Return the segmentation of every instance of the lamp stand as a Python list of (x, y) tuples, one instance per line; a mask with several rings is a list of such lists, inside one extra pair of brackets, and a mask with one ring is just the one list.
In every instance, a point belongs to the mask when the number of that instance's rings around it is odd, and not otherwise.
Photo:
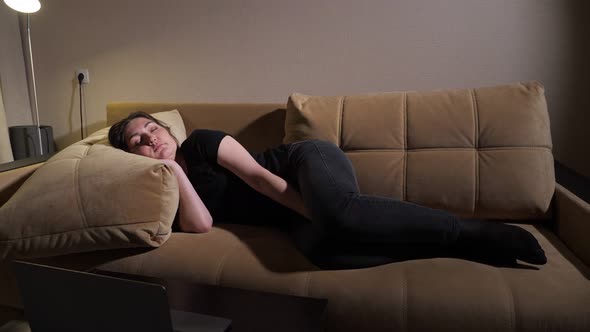
[(29, 52), (31, 68), (32, 79), (33, 93), (33, 97), (34, 103), (33, 103), (35, 114), (38, 133), (39, 143), (39, 151), (40, 155), (43, 155), (43, 146), (42, 142), (40, 124), (38, 108), (36, 84), (34, 66), (32, 48), (31, 44), (30, 21), (30, 16), (27, 12), (27, 36)]

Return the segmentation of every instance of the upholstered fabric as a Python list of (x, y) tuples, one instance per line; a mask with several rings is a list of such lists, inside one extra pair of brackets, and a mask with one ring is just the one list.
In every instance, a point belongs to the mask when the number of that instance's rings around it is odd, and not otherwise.
[(0, 172), (0, 206), (10, 199), (10, 198), (18, 189), (34, 172), (36, 170), (44, 164), (42, 163), (35, 164), (2, 172)]
[(323, 271), (310, 264), (281, 232), (263, 228), (240, 225), (223, 225), (206, 234), (173, 233), (170, 239), (159, 248), (148, 251), (107, 252), (87, 253), (53, 258), (39, 261), (79, 269), (100, 268), (114, 271), (271, 292), (328, 299), (325, 331), (577, 331), (581, 332), (590, 327), (590, 286), (587, 278), (589, 271), (551, 232), (531, 226), (523, 226), (535, 235), (547, 253), (548, 264), (537, 267), (525, 265), (515, 268), (501, 268), (464, 260), (445, 258), (414, 260), (389, 264), (368, 269)]
[[(578, 198), (557, 187), (555, 215), (559, 233), (541, 226), (522, 225), (536, 237), (547, 254), (548, 263), (542, 266), (520, 265), (516, 267), (500, 267), (463, 260), (443, 258), (415, 260), (356, 270), (321, 271), (306, 260), (283, 233), (263, 227), (235, 225), (217, 225), (207, 234), (174, 233), (160, 247), (107, 250), (45, 258), (39, 262), (83, 270), (95, 268), (217, 285), (328, 299), (324, 331), (537, 331), (584, 332), (590, 330), (590, 270), (580, 259), (588, 249), (587, 208)], [(207, 128), (223, 130), (235, 136), (249, 148), (259, 149), (280, 144), (284, 135), (285, 105), (269, 104), (221, 104), (119, 103), (109, 105), (109, 124), (134, 110), (164, 111), (177, 108), (182, 116), (187, 129)], [(401, 197), (400, 187), (390, 185), (403, 178), (402, 173), (390, 173), (381, 171), (397, 167), (405, 158), (393, 159), (389, 150), (375, 151), (370, 159), (359, 153), (356, 166), (358, 174), (364, 178), (362, 187), (372, 186), (391, 196)], [(8, 264), (0, 264), (0, 305), (20, 307), (14, 276)], [(391, 119), (381, 130), (396, 126)], [(513, 121), (532, 121), (528, 116), (521, 119), (509, 118)], [(528, 189), (534, 197), (535, 186)], [(379, 132), (370, 133), (378, 138)]]
[(401, 92), (333, 97), (294, 94), (289, 98), (285, 123), (285, 143), (314, 138), (324, 139), (339, 145), (348, 155), (357, 170), (358, 181), (362, 192), (393, 197), (432, 207), (445, 209), (466, 217), (513, 219), (540, 219), (546, 217), (554, 190), (553, 157), (548, 115), (543, 88), (537, 81), (486, 88), (424, 92)]
[(586, 265), (590, 266), (590, 240), (587, 238), (590, 233), (590, 204), (578, 197), (562, 186), (557, 183), (555, 195), (555, 216), (556, 232), (560, 238)]
[(29, 325), (25, 320), (24, 314), (21, 310), (5, 307), (0, 306), (0, 332), (31, 332)]
[(186, 139), (187, 132), (186, 131), (182, 117), (176, 109), (155, 113), (151, 115), (155, 117), (160, 121), (161, 121), (169, 127), (174, 137), (181, 143)]
[[(170, 236), (172, 223), (178, 206), (178, 187), (175, 176), (165, 165), (156, 160), (123, 152), (110, 146), (107, 139), (108, 128), (104, 128), (85, 139), (66, 148), (51, 158), (36, 171), (0, 209), (0, 259), (58, 255), (76, 252), (137, 246), (159, 246)], [(169, 113), (163, 119), (171, 120)]]

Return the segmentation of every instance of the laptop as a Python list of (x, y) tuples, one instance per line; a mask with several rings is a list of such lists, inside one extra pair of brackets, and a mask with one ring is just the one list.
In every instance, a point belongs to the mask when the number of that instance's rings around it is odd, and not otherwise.
[(13, 264), (25, 312), (25, 316), (33, 332), (56, 331), (113, 331), (126, 331), (183, 332), (188, 331), (219, 332), (230, 331), (231, 320), (224, 318), (170, 309), (166, 289), (163, 285), (71, 270), (15, 260)]

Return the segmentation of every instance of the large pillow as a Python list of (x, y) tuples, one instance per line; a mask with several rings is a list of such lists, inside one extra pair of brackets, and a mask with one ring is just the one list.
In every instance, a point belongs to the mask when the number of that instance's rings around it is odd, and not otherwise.
[(391, 197), (435, 208), (446, 209), (462, 216), (499, 219), (542, 219), (547, 217), (555, 186), (550, 126), (543, 86), (538, 82), (523, 82), (513, 84), (480, 88), (431, 91), (408, 91), (346, 96), (312, 96), (300, 94), (292, 94), (288, 101), (285, 125), (284, 143), (316, 138), (332, 142), (345, 151), (355, 167), (361, 192)]
[[(112, 147), (108, 144), (108, 128), (104, 128), (83, 140), (68, 147), (52, 157), (30, 177), (0, 209), (0, 258), (27, 258), (58, 255), (85, 251), (146, 246), (157, 247), (168, 239), (179, 201), (178, 186), (175, 176), (165, 165), (156, 160), (127, 153)], [(179, 139), (183, 139), (184, 127), (178, 129), (178, 124), (183, 122), (178, 113), (163, 112), (165, 115), (152, 114), (172, 127)]]

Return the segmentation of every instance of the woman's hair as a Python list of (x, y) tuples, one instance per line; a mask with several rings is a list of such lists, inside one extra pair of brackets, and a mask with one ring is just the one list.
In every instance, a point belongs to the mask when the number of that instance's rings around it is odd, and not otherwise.
[(149, 114), (141, 111), (137, 111), (130, 114), (124, 119), (112, 125), (109, 131), (108, 136), (110, 144), (114, 147), (129, 152), (128, 147), (125, 138), (125, 131), (128, 125), (133, 119), (140, 118), (145, 118), (155, 123), (161, 127), (165, 128), (175, 141), (178, 145), (179, 143), (177, 139), (171, 131), (169, 127), (163, 122), (155, 118)]

